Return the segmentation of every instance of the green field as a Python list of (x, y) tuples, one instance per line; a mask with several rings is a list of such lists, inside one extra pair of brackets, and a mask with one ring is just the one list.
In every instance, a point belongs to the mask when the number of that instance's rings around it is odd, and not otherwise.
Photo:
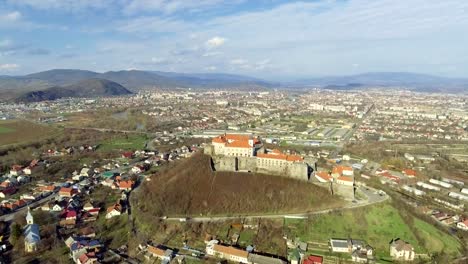
[(0, 134), (9, 133), (15, 132), (15, 129), (7, 127), (0, 126)]
[(423, 247), (431, 251), (435, 251), (439, 252), (443, 251), (449, 254), (458, 254), (459, 252), (460, 243), (457, 240), (457, 239), (443, 232), (442, 232), (432, 225), (419, 219), (414, 219), (414, 226), (416, 227), (416, 231), (424, 240)]
[[(415, 247), (415, 252), (423, 254), (427, 253), (440, 252), (443, 248), (446, 253), (453, 254), (459, 254), (458, 248), (462, 246), (456, 239), (440, 231), (431, 225), (419, 219), (414, 219), (414, 228), (409, 227), (401, 216), (398, 210), (388, 203), (387, 203), (364, 208), (349, 210), (322, 215), (318, 215), (306, 220), (290, 219), (285, 220), (285, 231), (291, 237), (299, 237), (301, 241), (325, 243), (331, 238), (351, 238), (364, 240), (375, 248), (377, 257), (384, 258), (388, 256), (389, 252), (388, 248), (389, 242), (392, 238), (400, 238), (411, 243)], [(422, 237), (425, 241), (418, 241), (417, 236)]]
[(102, 143), (99, 147), (98, 149), (101, 151), (124, 150), (140, 150), (144, 148), (147, 140), (147, 137), (143, 135), (128, 135), (128, 137), (118, 135), (120, 136), (113, 138), (112, 138), (103, 142)]

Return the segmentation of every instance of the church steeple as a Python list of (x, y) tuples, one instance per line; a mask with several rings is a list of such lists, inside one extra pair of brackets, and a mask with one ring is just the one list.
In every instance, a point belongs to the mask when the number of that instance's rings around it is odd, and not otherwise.
[(32, 215), (30, 211), (30, 209), (28, 206), (28, 212), (26, 217), (26, 221), (28, 225), (34, 224), (34, 220)]

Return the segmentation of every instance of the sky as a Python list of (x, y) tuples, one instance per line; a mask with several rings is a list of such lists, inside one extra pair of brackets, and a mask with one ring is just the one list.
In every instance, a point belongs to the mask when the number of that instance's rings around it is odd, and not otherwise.
[(0, 0), (0, 75), (18, 75), (59, 68), (85, 69), (99, 72), (134, 69), (198, 73), (205, 72), (219, 72), (240, 74), (274, 80), (283, 80), (335, 75), (349, 75), (366, 72), (416, 72), (451, 77), (468, 77), (468, 0), (325, 0), (303, 1), (266, 0)]

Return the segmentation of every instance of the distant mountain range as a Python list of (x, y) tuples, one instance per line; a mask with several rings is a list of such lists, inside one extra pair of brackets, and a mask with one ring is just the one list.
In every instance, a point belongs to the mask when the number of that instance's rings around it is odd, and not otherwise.
[(22, 76), (0, 76), (0, 89), (33, 89), (35, 90), (55, 86), (61, 86), (92, 78), (104, 79), (116, 82), (134, 91), (143, 89), (160, 88), (214, 88), (257, 87), (261, 88), (271, 86), (271, 83), (250, 77), (238, 75), (222, 74), (188, 74), (164, 72), (131, 70), (125, 71), (111, 71), (103, 73), (82, 70), (60, 69), (56, 69)]
[(356, 75), (344, 76), (333, 76), (302, 80), (290, 83), (289, 86), (304, 87), (308, 87), (312, 86), (321, 87), (328, 89), (342, 90), (363, 89), (375, 87), (403, 87), (411, 90), (423, 92), (441, 92), (454, 93), (467, 92), (468, 88), (468, 78), (449, 78), (423, 74), (400, 72), (376, 72), (374, 73), (365, 73)]
[[(84, 81), (89, 80), (96, 85), (97, 80), (106, 87), (110, 86), (115, 87), (115, 83), (120, 85), (133, 92), (146, 89), (162, 88), (166, 89), (183, 88), (233, 89), (252, 90), (264, 90), (272, 88), (293, 89), (308, 89), (312, 87), (318, 87), (326, 89), (345, 90), (365, 89), (382, 87), (387, 89), (399, 87), (416, 91), (429, 92), (464, 93), (468, 92), (468, 79), (456, 78), (448, 78), (422, 74), (399, 72), (384, 72), (368, 73), (346, 76), (335, 76), (307, 79), (285, 83), (276, 83), (246, 76), (220, 73), (208, 73), (194, 74), (167, 72), (130, 70), (126, 71), (112, 71), (101, 73), (83, 70), (65, 69), (57, 69), (21, 76), (0, 76), (0, 97), (34, 100), (49, 100), (56, 97), (60, 98), (68, 95), (75, 96), (98, 96), (117, 95), (121, 92), (115, 92), (110, 91), (98, 94), (93, 94), (93, 90), (88, 90)], [(103, 84), (105, 80), (109, 81), (113, 84), (107, 83)], [(80, 89), (87, 92), (81, 94)], [(74, 84), (80, 84), (77, 88)]]
[(56, 100), (56, 99), (72, 97), (84, 97), (82, 98), (91, 97), (116, 96), (132, 94), (133, 93), (121, 85), (115, 82), (103, 79), (94, 79), (87, 79), (70, 85), (62, 86), (56, 86), (41, 90), (27, 92), (16, 98), (16, 102), (34, 102)]

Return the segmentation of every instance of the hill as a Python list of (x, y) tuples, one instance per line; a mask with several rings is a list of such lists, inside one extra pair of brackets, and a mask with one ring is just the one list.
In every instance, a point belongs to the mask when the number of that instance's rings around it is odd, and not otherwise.
[(117, 83), (108, 80), (100, 79), (89, 79), (78, 82), (74, 84), (62, 87), (56, 86), (43, 90), (27, 92), (16, 98), (16, 102), (36, 102), (48, 100), (55, 100), (60, 98), (75, 97), (91, 97), (114, 96), (131, 94), (131, 92), (121, 85)]
[(21, 76), (0, 76), (0, 90), (17, 90), (26, 91), (41, 90), (48, 87), (70, 85), (77, 82), (93, 78), (104, 79), (116, 82), (134, 91), (143, 89), (162, 88), (233, 88), (246, 89), (257, 88), (259, 89), (271, 86), (268, 82), (246, 76), (225, 74), (191, 74), (167, 72), (131, 70), (119, 71), (111, 71), (103, 73), (99, 73), (90, 71), (67, 69), (55, 69), (42, 72)]
[(259, 213), (289, 213), (310, 211), (338, 206), (342, 204), (342, 200), (329, 194), (327, 190), (305, 182), (271, 175), (230, 172), (212, 172), (211, 167), (211, 160), (209, 156), (197, 152), (190, 158), (178, 162), (152, 176), (151, 181), (145, 182), (135, 194), (134, 198), (138, 206), (133, 209), (147, 215), (172, 216), (201, 215), (233, 215)]
[(409, 88), (416, 91), (427, 92), (453, 92), (451, 93), (465, 92), (468, 87), (468, 79), (458, 78), (449, 78), (423, 74), (403, 72), (372, 72), (355, 75), (343, 76), (334, 76), (301, 80), (290, 84), (293, 86), (316, 86), (323, 87), (327, 89), (344, 90), (373, 88), (378, 87), (402, 87)]

